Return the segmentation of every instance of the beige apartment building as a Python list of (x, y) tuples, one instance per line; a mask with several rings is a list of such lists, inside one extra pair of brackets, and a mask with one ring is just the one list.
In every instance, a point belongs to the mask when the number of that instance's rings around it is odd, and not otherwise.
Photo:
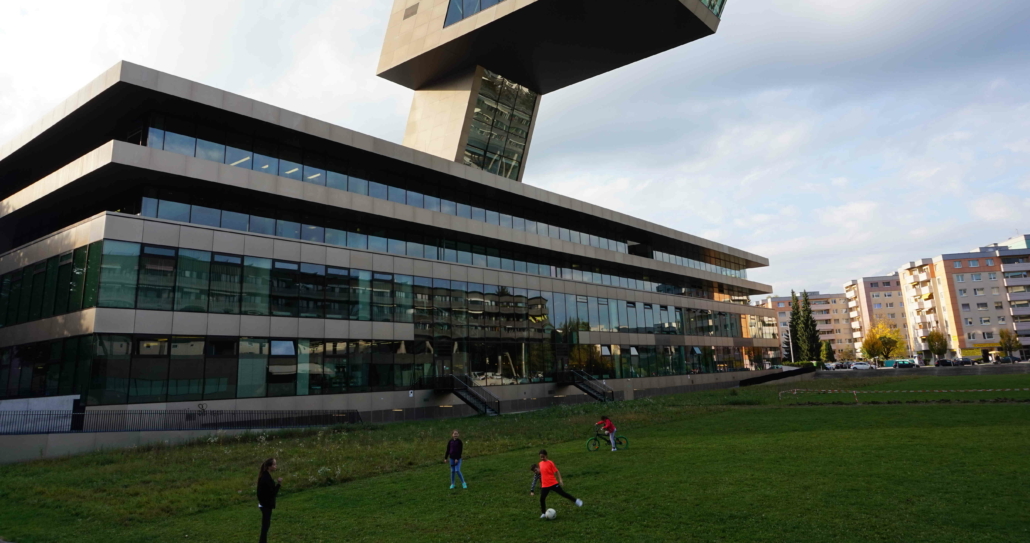
[[(844, 293), (824, 294), (817, 291), (808, 291), (813, 317), (816, 322), (819, 335), (821, 341), (829, 341), (834, 348), (836, 360), (855, 359), (852, 343), (852, 331), (850, 319), (848, 313), (847, 300)], [(779, 333), (779, 338), (787, 338), (792, 299), (788, 296), (783, 297), (771, 296), (761, 302), (760, 306), (776, 310)], [(789, 352), (784, 350), (784, 356), (789, 358)], [(799, 300), (802, 293), (798, 293)]]
[(948, 357), (965, 356), (976, 358), (996, 352), (999, 346), (999, 332), (1003, 329), (1014, 330), (1024, 346), (1019, 355), (1025, 358), (1030, 354), (1030, 249), (1026, 248), (1030, 236), (1024, 235), (962, 253), (945, 254), (910, 262), (899, 269), (908, 320), (910, 349), (926, 360), (931, 359), (925, 339), (930, 330), (939, 329), (946, 333), (949, 345)]
[(862, 344), (866, 333), (878, 321), (884, 321), (894, 328), (900, 329), (904, 347), (893, 356), (908, 356), (910, 342), (906, 318), (906, 311), (901, 282), (898, 273), (886, 276), (874, 276), (851, 280), (844, 285), (850, 324), (851, 342), (857, 357), (862, 357)]

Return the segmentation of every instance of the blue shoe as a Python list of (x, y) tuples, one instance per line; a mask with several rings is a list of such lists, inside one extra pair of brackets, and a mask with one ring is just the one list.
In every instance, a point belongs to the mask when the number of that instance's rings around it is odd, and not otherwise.
[(449, 488), (451, 489), (455, 489), (455, 485), (453, 484), (451, 484)]
[(467, 485), (464, 481), (462, 484), (462, 488), (465, 489), (467, 489)]

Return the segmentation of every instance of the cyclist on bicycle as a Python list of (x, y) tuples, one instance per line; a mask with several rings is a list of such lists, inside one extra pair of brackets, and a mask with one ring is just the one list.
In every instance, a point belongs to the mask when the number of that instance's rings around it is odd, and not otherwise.
[(609, 438), (612, 448), (612, 452), (616, 451), (616, 428), (614, 424), (608, 416), (602, 416), (602, 420), (596, 423), (595, 426), (601, 426), (605, 433)]

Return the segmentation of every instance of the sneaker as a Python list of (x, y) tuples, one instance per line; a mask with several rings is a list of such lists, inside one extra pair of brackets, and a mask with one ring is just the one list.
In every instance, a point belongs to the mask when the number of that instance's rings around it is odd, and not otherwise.
[(575, 503), (577, 507), (581, 507), (583, 506), (583, 502), (581, 499), (577, 499), (575, 502)]
[(540, 517), (540, 519), (546, 519), (546, 514), (541, 514)]
[(613, 452), (616, 452), (617, 449), (614, 448), (610, 450)]
[(451, 489), (455, 489), (455, 485), (453, 484), (451, 484), (449, 488)]
[(467, 484), (463, 482), (462, 484), (462, 488), (465, 489), (467, 489)]

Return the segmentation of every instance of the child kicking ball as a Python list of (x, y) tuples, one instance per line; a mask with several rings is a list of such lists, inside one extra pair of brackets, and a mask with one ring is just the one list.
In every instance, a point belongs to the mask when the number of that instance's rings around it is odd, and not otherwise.
[(546, 450), (541, 450), (539, 454), (540, 460), (536, 467), (534, 474), (533, 486), (531, 488), (531, 496), (533, 492), (538, 475), (541, 482), (540, 506), (541, 514), (540, 519), (548, 519), (547, 513), (546, 500), (549, 493), (553, 492), (575, 503), (576, 507), (582, 507), (583, 501), (572, 496), (564, 491), (562, 487), (562, 477), (554, 462), (548, 459), (548, 455)]

